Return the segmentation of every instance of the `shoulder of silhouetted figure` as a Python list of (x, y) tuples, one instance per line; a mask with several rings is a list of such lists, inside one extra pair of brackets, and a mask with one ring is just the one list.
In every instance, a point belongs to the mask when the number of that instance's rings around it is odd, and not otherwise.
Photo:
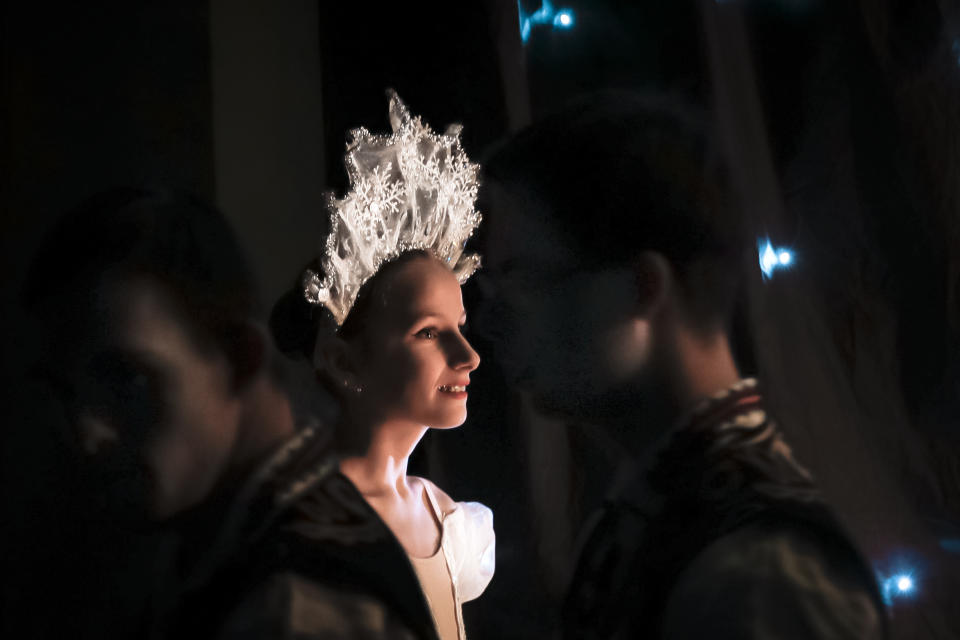
[(167, 632), (167, 637), (240, 638), (280, 637), (311, 638), (435, 638), (432, 621), (415, 576), (398, 542), (345, 476), (339, 474), (331, 430), (316, 422), (299, 430), (297, 435), (253, 473), (251, 483), (242, 491), (218, 548), (211, 552), (217, 564), (191, 583), (190, 589), (183, 596)]
[(662, 637), (668, 639), (712, 637), (717, 639), (772, 638), (817, 639), (821, 638), (878, 639), (886, 637), (883, 615), (853, 556), (846, 555), (846, 550), (833, 547), (821, 536), (790, 527), (773, 528), (749, 526), (721, 538), (702, 551), (679, 577), (665, 607), (662, 626)]

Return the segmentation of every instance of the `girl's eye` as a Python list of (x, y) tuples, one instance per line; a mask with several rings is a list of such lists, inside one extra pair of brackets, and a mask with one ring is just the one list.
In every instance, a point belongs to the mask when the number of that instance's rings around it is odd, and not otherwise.
[(436, 329), (432, 328), (424, 328), (416, 333), (415, 336), (419, 338), (431, 340), (437, 338), (437, 333)]

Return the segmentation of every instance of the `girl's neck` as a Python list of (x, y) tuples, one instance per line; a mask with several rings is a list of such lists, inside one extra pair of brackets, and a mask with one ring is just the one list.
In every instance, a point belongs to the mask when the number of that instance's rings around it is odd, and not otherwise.
[(363, 496), (370, 497), (392, 497), (406, 498), (411, 494), (407, 479), (407, 470), (409, 457), (426, 432), (427, 427), (406, 422), (385, 422), (373, 426), (370, 430), (370, 443), (365, 455), (343, 458), (340, 463), (340, 471), (350, 479)]

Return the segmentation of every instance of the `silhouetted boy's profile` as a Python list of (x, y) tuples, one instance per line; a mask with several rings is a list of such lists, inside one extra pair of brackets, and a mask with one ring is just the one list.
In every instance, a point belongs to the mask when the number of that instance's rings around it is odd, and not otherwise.
[(873, 638), (885, 635), (885, 619), (872, 574), (822, 501), (808, 473), (795, 462), (774, 420), (766, 413), (760, 386), (753, 379), (742, 379), (731, 350), (728, 329), (749, 243), (737, 222), (722, 177), (722, 168), (698, 115), (661, 98), (616, 94), (574, 106), (534, 125), (507, 141), (486, 163), (482, 210), (487, 216), (486, 271), (478, 275), (489, 299), (477, 325), (490, 335), (509, 377), (547, 410), (604, 426), (635, 454), (637, 465), (592, 523), (568, 593), (561, 626), (567, 638)]

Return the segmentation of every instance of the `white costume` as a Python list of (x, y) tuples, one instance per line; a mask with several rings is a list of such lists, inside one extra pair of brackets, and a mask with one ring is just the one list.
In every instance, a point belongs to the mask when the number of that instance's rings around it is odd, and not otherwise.
[(439, 506), (435, 494), (438, 490), (431, 482), (423, 480), (428, 499), (441, 528), (441, 541), (439, 550), (429, 558), (409, 557), (423, 588), (441, 640), (463, 640), (465, 636), (461, 604), (479, 597), (491, 580), (495, 569), (495, 539), (492, 510), (477, 502), (457, 502), (452, 509), (444, 513)]

